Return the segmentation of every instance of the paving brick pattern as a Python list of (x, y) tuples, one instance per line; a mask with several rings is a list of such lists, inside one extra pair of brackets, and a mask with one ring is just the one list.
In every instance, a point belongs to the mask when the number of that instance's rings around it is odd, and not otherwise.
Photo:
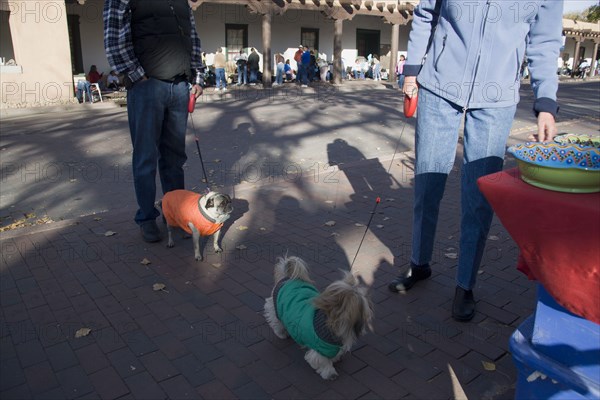
[[(176, 247), (167, 250), (165, 243), (143, 244), (130, 207), (4, 233), (0, 241), (1, 251), (0, 399), (27, 398), (54, 399), (228, 399), (396, 399), (403, 398), (450, 399), (459, 395), (451, 377), (455, 376), (469, 399), (507, 399), (513, 397), (516, 375), (508, 349), (508, 336), (534, 309), (535, 286), (514, 268), (518, 251), (500, 223), (495, 219), (475, 291), (478, 313), (471, 323), (457, 323), (450, 318), (456, 260), (446, 256), (458, 247), (458, 174), (451, 175), (443, 203), (433, 263), (434, 276), (405, 295), (391, 294), (385, 285), (408, 263), (412, 198), (411, 179), (407, 173), (414, 156), (410, 149), (403, 149), (390, 165), (392, 153), (339, 163), (332, 180), (311, 176), (293, 180), (273, 177), (256, 182), (241, 182), (235, 187), (234, 216), (225, 230), (222, 254), (215, 254), (207, 244), (203, 263), (194, 261), (191, 241), (176, 237)], [(262, 317), (264, 298), (270, 296), (273, 263), (285, 252), (304, 257), (319, 288), (325, 285), (349, 267), (378, 195), (382, 199), (352, 270), (368, 285), (375, 305), (375, 331), (367, 335), (337, 364), (338, 380), (323, 382), (303, 360), (303, 351), (291, 341), (276, 338)], [(350, 160), (360, 151), (351, 146), (336, 154)], [(130, 183), (121, 183), (121, 198), (132, 197)], [(496, 363), (496, 371), (485, 371), (482, 361)], [(77, 330), (90, 327), (89, 335), (77, 338)], [(165, 290), (153, 291), (154, 283), (164, 283)], [(335, 226), (324, 226), (326, 221), (336, 221)], [(100, 129), (91, 138), (103, 135)]]

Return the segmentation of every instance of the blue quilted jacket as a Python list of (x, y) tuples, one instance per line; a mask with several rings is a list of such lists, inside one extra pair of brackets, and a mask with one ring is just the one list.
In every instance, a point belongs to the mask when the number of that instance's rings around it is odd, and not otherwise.
[(563, 0), (421, 0), (415, 10), (408, 46), (408, 55), (404, 70), (406, 76), (416, 76), (420, 85), (448, 100), (464, 108), (504, 107), (513, 105), (519, 102), (520, 68), (526, 54), (535, 98), (534, 111), (538, 112), (545, 111), (556, 115), (558, 108), (556, 101), (558, 82), (556, 71), (556, 63), (561, 45)]

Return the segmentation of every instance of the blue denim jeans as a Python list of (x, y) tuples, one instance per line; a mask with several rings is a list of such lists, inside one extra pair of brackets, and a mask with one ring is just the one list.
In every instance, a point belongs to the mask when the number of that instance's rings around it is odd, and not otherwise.
[(405, 75), (403, 74), (399, 74), (398, 77), (398, 85), (400, 90), (404, 89), (403, 88), (405, 77)]
[[(506, 143), (514, 117), (516, 106), (501, 108), (472, 109), (466, 111), (464, 129), (464, 150), (461, 174), (461, 214), (459, 259), (456, 279), (457, 285), (467, 290), (472, 290), (475, 282), (493, 216), (493, 212), (488, 202), (479, 190), (476, 182), (479, 177), (502, 170)], [(421, 87), (419, 91), (415, 145), (416, 154), (412, 254), (411, 261), (418, 266), (431, 262), (439, 212), (439, 208), (447, 178), (453, 167), (461, 122), (464, 114), (461, 107), (448, 101)]]
[(226, 80), (225, 73), (225, 69), (223, 68), (217, 68), (215, 69), (216, 81), (216, 87), (217, 89), (222, 88), (226, 88), (227, 85)]
[(156, 194), (156, 176), (157, 164), (163, 193), (173, 190), (184, 188), (184, 175), (183, 166), (187, 159), (185, 151), (185, 137), (188, 116), (187, 105), (189, 98), (189, 87), (187, 82), (169, 83), (154, 79), (150, 79), (143, 81), (137, 81), (127, 93), (127, 107), (130, 131), (133, 148), (132, 164), (135, 192), (139, 208), (135, 216), (135, 221), (139, 224), (145, 221), (156, 219), (160, 214), (154, 205)]
[(250, 68), (250, 83), (258, 83), (258, 70)]
[(308, 85), (308, 66), (300, 63), (299, 65), (298, 63), (298, 79), (300, 83), (304, 85)]
[(278, 63), (276, 66), (276, 77), (275, 82), (279, 84), (282, 84), (283, 82), (284, 63)]
[(243, 67), (239, 66), (237, 68), (238, 77), (237, 82), (239, 84), (247, 84), (248, 82), (248, 78), (247, 67), (244, 65)]
[[(93, 103), (93, 99), (91, 91), (91, 86), (89, 82), (88, 81), (80, 80), (77, 84), (77, 90), (76, 95), (79, 102), (82, 103), (84, 102), (86, 96), (87, 96), (87, 100), (91, 103)], [(85, 96), (84, 95), (85, 92)]]

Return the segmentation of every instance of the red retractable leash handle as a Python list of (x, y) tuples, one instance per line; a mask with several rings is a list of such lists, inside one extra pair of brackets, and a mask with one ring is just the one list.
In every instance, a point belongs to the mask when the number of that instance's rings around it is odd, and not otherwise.
[(194, 112), (196, 101), (196, 97), (194, 93), (190, 91), (190, 95), (188, 103), (188, 111), (190, 114)]
[(404, 114), (406, 118), (411, 118), (414, 114), (417, 108), (418, 98), (418, 96), (416, 92), (413, 97), (409, 97), (409, 96), (405, 94), (404, 99)]

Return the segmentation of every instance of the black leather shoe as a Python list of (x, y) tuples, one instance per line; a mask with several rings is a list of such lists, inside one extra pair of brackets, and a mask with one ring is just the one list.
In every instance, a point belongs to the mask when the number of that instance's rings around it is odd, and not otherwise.
[(458, 286), (456, 288), (452, 309), (452, 317), (457, 321), (468, 321), (472, 319), (475, 314), (475, 302), (472, 290), (466, 290)]
[(405, 292), (411, 288), (417, 281), (423, 280), (429, 278), (431, 275), (431, 269), (428, 264), (422, 266), (418, 266), (411, 264), (411, 267), (405, 272), (389, 283), (388, 288), (391, 291), (396, 293), (401, 292)]
[(150, 221), (145, 221), (140, 224), (140, 228), (143, 239), (146, 242), (159, 242), (162, 238), (158, 227), (155, 220), (148, 220)]

